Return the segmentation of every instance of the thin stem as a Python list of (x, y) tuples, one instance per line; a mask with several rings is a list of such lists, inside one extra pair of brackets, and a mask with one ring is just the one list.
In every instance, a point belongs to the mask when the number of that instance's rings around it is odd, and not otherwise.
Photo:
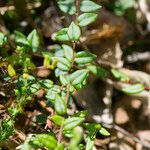
[[(64, 123), (64, 118), (63, 118), (59, 132), (58, 137), (58, 143), (57, 141), (58, 145), (60, 143), (62, 139), (62, 135)], [(70, 83), (67, 87), (67, 91), (65, 101), (66, 99), (66, 105), (68, 102), (70, 90)]]
[(76, 45), (76, 42), (74, 40), (73, 45), (73, 55), (72, 60), (72, 64), (71, 67), (72, 65), (71, 70), (74, 66), (74, 62), (75, 56)]
[(58, 138), (58, 142), (56, 143), (60, 144), (62, 139), (62, 135), (63, 129), (64, 123), (63, 125), (64, 121), (64, 117), (62, 120), (61, 126), (59, 132)]
[[(62, 139), (62, 135), (64, 123), (64, 118), (63, 118), (59, 132), (58, 137), (58, 143), (57, 141), (58, 145), (60, 143)], [(75, 42), (74, 40), (72, 44), (73, 44), (73, 54), (72, 61), (71, 70), (74, 66), (75, 52), (77, 44), (76, 40)], [(79, 9), (79, 0), (76, 0), (76, 12), (75, 21), (77, 25), (78, 23)], [(66, 99), (66, 105), (67, 105), (69, 97), (70, 91), (70, 83), (67, 87), (67, 91), (65, 101)]]
[(76, 16), (75, 21), (78, 25), (78, 21), (79, 11), (79, 0), (76, 0), (76, 15), (75, 18)]

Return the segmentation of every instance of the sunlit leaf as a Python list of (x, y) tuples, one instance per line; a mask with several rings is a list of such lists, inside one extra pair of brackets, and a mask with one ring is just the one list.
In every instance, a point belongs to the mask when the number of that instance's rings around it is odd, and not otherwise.
[(144, 90), (145, 89), (143, 84), (135, 84), (133, 85), (132, 85), (128, 87), (122, 89), (123, 92), (129, 94), (137, 94), (143, 92)]
[(39, 142), (41, 142), (41, 144), (47, 148), (52, 149), (56, 148), (57, 144), (57, 141), (55, 137), (49, 134), (37, 134), (36, 136)]
[(111, 72), (116, 79), (121, 81), (128, 82), (130, 79), (127, 75), (118, 70), (114, 69), (111, 69)]
[(29, 48), (30, 46), (30, 44), (27, 39), (25, 35), (22, 33), (18, 31), (14, 31), (15, 35), (15, 40), (16, 44), (17, 44), (21, 46), (25, 46)]
[(68, 34), (68, 28), (64, 28), (60, 30), (55, 34), (55, 35), (54, 39), (58, 41), (69, 41), (70, 40)]
[(80, 70), (78, 70), (71, 74), (70, 76), (70, 80), (72, 83), (72, 85), (76, 85), (83, 82), (87, 77), (88, 75), (88, 70), (84, 69)]
[(84, 119), (85, 118), (79, 117), (73, 117), (66, 119), (64, 122), (64, 126), (63, 130), (70, 130), (74, 128), (83, 123)]
[(97, 14), (91, 13), (83, 13), (85, 14), (81, 14), (78, 18), (78, 23), (80, 27), (83, 27), (88, 25), (94, 22), (97, 18)]
[(101, 135), (108, 136), (110, 136), (110, 134), (106, 129), (102, 127), (99, 131)]
[(82, 51), (80, 52), (78, 52), (75, 57), (75, 62), (78, 64), (85, 64), (90, 63), (96, 59), (96, 55), (93, 54), (88, 52)]
[(99, 10), (101, 7), (101, 6), (92, 1), (88, 0), (83, 0), (82, 2), (81, 0), (81, 5), (80, 10), (83, 12), (91, 12)]
[(71, 15), (75, 14), (76, 10), (75, 4), (75, 0), (58, 0), (58, 5), (61, 10), (62, 11), (66, 13)]
[(28, 36), (27, 38), (29, 42), (33, 52), (36, 52), (38, 49), (40, 45), (40, 38), (38, 32), (34, 29)]
[(8, 65), (8, 70), (7, 68), (9, 76), (12, 77), (16, 75), (16, 72), (11, 64)]
[(69, 27), (68, 31), (68, 35), (70, 39), (70, 40), (74, 41), (78, 41), (80, 39), (81, 33), (79, 26), (78, 26), (73, 22), (72, 22)]
[(67, 45), (63, 44), (62, 46), (65, 53), (65, 57), (70, 61), (72, 61), (73, 55), (73, 51), (72, 47), (71, 47)]
[(53, 87), (54, 84), (52, 80), (46, 79), (42, 79), (44, 80), (40, 80), (39, 83), (42, 87), (49, 89)]
[(56, 94), (54, 105), (56, 113), (59, 115), (65, 115), (67, 112), (67, 108), (65, 100), (61, 98), (62, 97), (58, 94)]
[(88, 68), (87, 69), (93, 74), (100, 78), (104, 78), (108, 76), (109, 72), (103, 68), (99, 66), (91, 65), (86, 67)]
[(61, 126), (63, 118), (62, 117), (58, 115), (55, 115), (50, 118), (56, 125)]

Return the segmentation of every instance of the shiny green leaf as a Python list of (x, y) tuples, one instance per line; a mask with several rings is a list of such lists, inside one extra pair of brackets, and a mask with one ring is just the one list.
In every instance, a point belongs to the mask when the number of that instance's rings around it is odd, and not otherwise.
[(80, 70), (78, 70), (71, 74), (70, 76), (70, 80), (72, 83), (72, 85), (76, 85), (81, 83), (87, 78), (88, 74), (88, 70), (84, 69)]
[(7, 36), (5, 36), (1, 31), (0, 33), (0, 46), (4, 45), (8, 43), (8, 39)]
[(42, 79), (44, 80), (40, 80), (38, 83), (43, 87), (48, 89), (52, 88), (54, 84), (52, 80), (46, 79)]
[(130, 79), (128, 76), (120, 71), (115, 69), (111, 69), (111, 72), (116, 79), (124, 82), (128, 82)]
[(72, 22), (69, 27), (68, 31), (68, 35), (70, 39), (70, 40), (74, 41), (78, 41), (80, 39), (81, 33), (79, 26), (78, 26), (73, 22)]
[(58, 115), (55, 115), (50, 118), (56, 125), (61, 126), (63, 118), (62, 117)]
[(54, 150), (64, 150), (64, 143), (60, 143)]
[(18, 31), (14, 31), (15, 36), (15, 40), (16, 44), (19, 44), (17, 45), (23, 46), (30, 47), (30, 44), (27, 39), (25, 35), (22, 33)]
[(133, 85), (132, 85), (128, 87), (122, 89), (123, 92), (129, 94), (137, 94), (143, 92), (144, 90), (145, 89), (143, 84), (135, 84)]
[(73, 57), (73, 51), (72, 47), (71, 47), (67, 45), (63, 44), (62, 46), (65, 53), (65, 57), (71, 62)]
[(81, 5), (80, 10), (83, 12), (91, 12), (99, 10), (101, 7), (101, 6), (92, 1), (88, 0), (83, 0), (82, 2), (81, 0)]
[(84, 118), (78, 117), (71, 117), (73, 118), (69, 118), (64, 121), (64, 126), (63, 130), (70, 130), (82, 124), (84, 120)]
[(97, 14), (91, 13), (85, 13), (83, 14), (78, 17), (78, 23), (80, 27), (83, 27), (88, 25), (94, 22), (97, 18)]
[(82, 51), (80, 52), (78, 52), (75, 57), (75, 62), (78, 64), (85, 64), (90, 63), (96, 59), (96, 55), (93, 54), (88, 52)]
[(85, 150), (92, 150), (94, 146), (95, 142), (95, 138), (91, 138), (89, 135), (86, 139), (86, 143)]
[(108, 74), (108, 71), (101, 67), (100, 66), (90, 65), (91, 66), (87, 66), (87, 69), (93, 74), (100, 78), (104, 78), (108, 76), (109, 72)]
[(63, 100), (59, 94), (56, 94), (54, 105), (56, 113), (59, 115), (65, 115), (67, 112), (67, 108), (64, 98)]
[(40, 45), (40, 38), (38, 32), (34, 29), (28, 36), (27, 38), (29, 42), (33, 52), (36, 52), (38, 49)]
[(36, 84), (33, 84), (29, 87), (27, 91), (29, 95), (30, 94), (34, 94), (35, 93), (40, 89), (38, 84), (34, 83)]
[(106, 129), (102, 127), (99, 131), (101, 135), (108, 136), (110, 136), (110, 134)]
[(57, 145), (57, 141), (55, 137), (49, 134), (40, 134), (36, 135), (36, 136), (39, 142), (41, 142), (42, 145), (47, 148), (51, 149), (55, 149)]
[(61, 84), (65, 86), (69, 84), (70, 80), (69, 82), (69, 77), (65, 75), (60, 75), (59, 79), (61, 83)]
[(76, 10), (75, 4), (75, 0), (58, 0), (58, 5), (61, 10), (62, 11), (66, 13), (71, 15), (75, 14)]
[(56, 39), (54, 40), (61, 41), (69, 41), (70, 40), (68, 34), (68, 28), (64, 28), (60, 30), (56, 33), (54, 38)]

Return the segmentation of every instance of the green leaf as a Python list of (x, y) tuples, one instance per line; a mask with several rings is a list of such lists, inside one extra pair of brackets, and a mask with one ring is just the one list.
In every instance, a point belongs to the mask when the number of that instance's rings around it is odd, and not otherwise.
[(30, 94), (34, 94), (35, 93), (40, 89), (38, 84), (34, 83), (36, 84), (33, 84), (29, 87), (27, 91), (29, 95)]
[(78, 70), (71, 74), (70, 76), (70, 80), (72, 83), (72, 85), (76, 85), (83, 82), (87, 77), (88, 75), (88, 70), (84, 69), (80, 70)]
[(63, 117), (62, 119), (62, 117), (58, 115), (55, 115), (50, 118), (56, 125), (61, 126), (62, 122)]
[(72, 138), (73, 136), (72, 130), (63, 130), (63, 132), (64, 136), (68, 138)]
[(54, 72), (55, 72), (55, 76), (58, 77), (61, 75), (63, 75), (67, 74), (68, 69), (67, 71), (64, 71), (58, 68), (56, 68)]
[(71, 15), (75, 14), (76, 10), (75, 4), (75, 0), (58, 0), (58, 5), (61, 10), (62, 11), (66, 13)]
[(69, 70), (71, 66), (71, 62), (69, 62), (66, 58), (60, 57), (55, 58), (58, 60), (57, 67), (63, 71), (68, 71)]
[(8, 39), (7, 36), (5, 36), (1, 31), (0, 34), (0, 46), (3, 45), (4, 45), (8, 43)]
[(49, 89), (46, 95), (46, 98), (50, 100), (55, 100), (56, 94), (57, 92), (52, 90), (51, 88), (50, 91)]
[(67, 112), (67, 108), (64, 98), (63, 100), (59, 94), (56, 94), (55, 101), (54, 105), (56, 113), (59, 115), (65, 115)]
[(129, 94), (137, 94), (143, 92), (145, 89), (143, 84), (135, 84), (133, 85), (122, 89), (123, 92)]
[(64, 143), (60, 143), (54, 150), (64, 150)]
[(15, 70), (11, 64), (9, 64), (7, 69), (8, 73), (9, 76), (12, 77), (16, 75), (16, 71)]
[(85, 109), (84, 111), (80, 111), (78, 112), (73, 116), (78, 117), (84, 118), (85, 116), (86, 118), (87, 112)]
[(116, 79), (124, 82), (128, 82), (130, 79), (128, 76), (120, 71), (115, 69), (111, 69), (111, 72)]
[(108, 136), (110, 136), (110, 134), (106, 129), (102, 127), (99, 131), (101, 135)]
[(55, 34), (55, 35), (54, 39), (58, 41), (70, 41), (68, 34), (68, 28), (64, 28), (60, 30)]
[(101, 6), (92, 1), (88, 0), (83, 0), (81, 3), (80, 11), (81, 10), (83, 12), (91, 12), (99, 10), (101, 7)]
[(52, 80), (46, 79), (42, 80), (41, 79), (38, 83), (43, 87), (48, 89), (52, 88), (54, 84)]
[(95, 142), (95, 138), (91, 138), (89, 135), (86, 139), (86, 143), (85, 150), (92, 150), (94, 146)]
[(94, 124), (89, 123), (85, 123), (87, 124), (84, 124), (86, 129), (91, 133), (95, 133), (95, 131), (101, 129), (101, 125), (97, 123), (92, 123)]
[(99, 66), (91, 65), (86, 67), (88, 68), (87, 69), (93, 74), (100, 78), (106, 78), (108, 76), (109, 72), (103, 68)]
[(14, 31), (15, 36), (15, 40), (16, 44), (20, 45), (18, 46), (23, 46), (30, 47), (30, 45), (25, 35), (22, 33), (18, 31)]
[(40, 38), (37, 31), (34, 29), (28, 36), (27, 38), (29, 42), (33, 52), (36, 52), (38, 49), (40, 45)]
[(69, 118), (64, 121), (64, 126), (63, 130), (65, 131), (66, 130), (70, 130), (78, 126), (83, 123), (84, 119), (85, 118), (77, 117), (71, 117), (73, 118)]
[(57, 145), (57, 141), (55, 137), (49, 134), (39, 134), (35, 136), (37, 137), (39, 142), (41, 142), (41, 144), (47, 148), (51, 149), (55, 149)]
[(71, 47), (67, 45), (63, 44), (62, 46), (64, 50), (65, 54), (65, 56), (71, 63), (73, 56), (73, 51), (72, 47)]
[(59, 79), (61, 83), (61, 84), (65, 86), (69, 84), (70, 80), (69, 82), (69, 77), (64, 75), (60, 75)]
[(92, 23), (96, 20), (98, 15), (93, 13), (85, 13), (81, 15), (78, 17), (78, 23), (80, 27), (83, 27), (88, 25)]
[(75, 57), (75, 62), (78, 64), (85, 64), (90, 63), (96, 59), (96, 55), (93, 54), (88, 52), (82, 51), (80, 52), (78, 52)]
[(73, 131), (72, 135), (73, 135), (70, 141), (69, 146), (69, 150), (79, 150), (79, 146), (78, 146), (81, 140), (83, 133), (83, 129), (81, 127), (77, 126), (77, 127), (73, 129)]
[(68, 35), (70, 39), (70, 40), (74, 41), (78, 41), (80, 39), (81, 33), (79, 26), (78, 26), (73, 22), (72, 22), (69, 27), (68, 31)]

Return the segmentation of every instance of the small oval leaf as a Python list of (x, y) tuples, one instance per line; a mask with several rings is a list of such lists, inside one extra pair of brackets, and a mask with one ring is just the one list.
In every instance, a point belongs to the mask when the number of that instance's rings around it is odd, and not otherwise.
[(145, 89), (143, 84), (135, 84), (133, 85), (122, 89), (123, 92), (129, 94), (137, 94), (143, 92), (144, 90)]
[(56, 148), (57, 144), (57, 141), (55, 137), (51, 135), (47, 134), (39, 134), (35, 136), (37, 137), (39, 142), (41, 142), (41, 144), (47, 148), (52, 149)]
[(88, 75), (88, 70), (84, 69), (80, 70), (78, 70), (71, 74), (70, 76), (70, 80), (72, 83), (72, 85), (76, 85), (83, 82), (87, 77)]
[(63, 100), (59, 94), (56, 94), (55, 101), (54, 105), (56, 113), (59, 115), (65, 115), (67, 112), (67, 107), (65, 102), (64, 99)]
[(70, 130), (83, 123), (84, 119), (85, 118), (77, 117), (71, 117), (73, 118), (69, 118), (64, 121), (64, 126), (63, 130), (65, 131), (66, 130)]
[(74, 41), (78, 41), (80, 39), (81, 33), (79, 26), (78, 26), (73, 22), (72, 22), (69, 27), (68, 31), (68, 35), (70, 39), (70, 40)]
[(88, 25), (94, 22), (97, 18), (97, 14), (91, 13), (85, 13), (83, 14), (78, 17), (78, 23), (80, 27), (83, 27)]
[(99, 10), (101, 7), (101, 6), (92, 1), (88, 0), (83, 0), (81, 3), (80, 11), (81, 10), (83, 12), (91, 12)]

